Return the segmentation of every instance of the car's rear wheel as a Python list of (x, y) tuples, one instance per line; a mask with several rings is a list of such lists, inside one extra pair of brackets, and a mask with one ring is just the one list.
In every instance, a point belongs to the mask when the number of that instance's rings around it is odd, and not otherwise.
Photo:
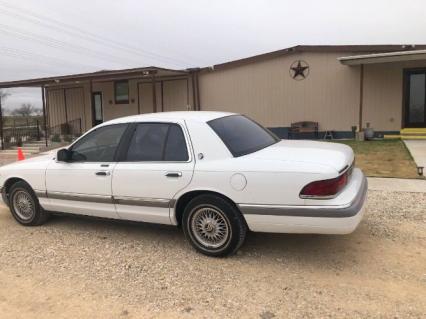
[(23, 225), (28, 226), (36, 226), (41, 225), (47, 221), (49, 214), (42, 209), (34, 192), (28, 184), (22, 181), (14, 183), (10, 189), (9, 196), (9, 204), (11, 212), (16, 221)]
[(218, 196), (208, 194), (201, 195), (191, 200), (185, 208), (183, 216), (182, 226), (186, 237), (197, 251), (209, 256), (214, 256), (218, 257), (225, 256), (235, 253), (241, 246), (246, 238), (247, 227), (242, 215), (235, 206), (227, 200)]

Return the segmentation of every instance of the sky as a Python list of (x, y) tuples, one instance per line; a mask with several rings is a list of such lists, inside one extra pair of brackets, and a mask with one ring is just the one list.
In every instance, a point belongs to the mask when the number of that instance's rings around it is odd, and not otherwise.
[[(0, 81), (18, 80), (48, 76), (153, 65), (172, 68), (202, 67), (302, 44), (426, 44), (426, 1), (422, 0), (315, 0), (160, 0), (6, 0), (0, 0)], [(12, 110), (23, 103), (32, 103), (41, 108), (40, 89), (8, 89), (10, 95), (2, 106)]]

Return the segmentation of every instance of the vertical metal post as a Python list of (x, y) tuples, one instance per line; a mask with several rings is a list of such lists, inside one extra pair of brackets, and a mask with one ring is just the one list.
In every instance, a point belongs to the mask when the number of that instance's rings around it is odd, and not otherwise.
[(1, 145), (1, 149), (4, 150), (4, 144), (3, 127), (3, 116), (2, 112), (1, 95), (0, 97), (0, 133)]
[(47, 125), (46, 108), (46, 96), (45, 98), (46, 91), (44, 87), (41, 87), (42, 95), (42, 103), (43, 119), (44, 125), (45, 145), (47, 148), (48, 144), (48, 138)]
[(156, 90), (155, 75), (152, 75), (152, 88), (153, 104), (153, 112), (157, 112), (157, 105)]
[(140, 96), (140, 84), (141, 83), (137, 82), (137, 96), (138, 110), (138, 114), (141, 114)]
[(65, 122), (68, 123), (68, 117), (67, 102), (66, 94), (66, 90), (64, 87), (63, 92), (64, 102), (65, 118)]
[(198, 110), (198, 107), (196, 101), (196, 95), (195, 78), (195, 71), (191, 71), (191, 78), (192, 94), (193, 110)]
[[(96, 117), (95, 104), (93, 92), (93, 83), (91, 79), (89, 82), (90, 105), (91, 109), (92, 120), (91, 123), (92, 123), (92, 127), (96, 125)], [(87, 125), (87, 124), (88, 123), (84, 124)]]
[(161, 111), (164, 112), (164, 93), (163, 82), (165, 81), (161, 81)]
[(201, 110), (200, 93), (199, 88), (199, 68), (196, 72), (196, 91), (197, 103), (197, 107), (200, 112)]
[(360, 133), (362, 131), (363, 113), (363, 97), (364, 93), (363, 91), (364, 87), (363, 83), (364, 79), (364, 66), (362, 63), (360, 66), (360, 95), (359, 100), (360, 98), (359, 105), (359, 129)]
[(37, 130), (37, 141), (40, 141), (41, 139), (40, 128), (39, 124), (39, 120), (37, 118), (36, 122)]

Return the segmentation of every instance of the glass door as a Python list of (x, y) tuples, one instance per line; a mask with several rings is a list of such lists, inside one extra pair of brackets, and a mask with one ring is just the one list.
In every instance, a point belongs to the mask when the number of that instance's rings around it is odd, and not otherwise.
[(413, 71), (406, 71), (405, 82), (405, 127), (426, 127), (426, 70), (417, 70)]
[(92, 106), (93, 108), (92, 112), (93, 116), (93, 126), (95, 126), (102, 123), (103, 121), (103, 116), (102, 97), (102, 93), (100, 92), (93, 92), (92, 98), (93, 100)]

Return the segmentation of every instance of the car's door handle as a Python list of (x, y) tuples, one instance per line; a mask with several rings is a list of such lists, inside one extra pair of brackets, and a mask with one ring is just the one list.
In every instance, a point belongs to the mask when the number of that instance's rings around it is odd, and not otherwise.
[(99, 171), (95, 173), (95, 175), (100, 176), (109, 176), (110, 174), (110, 172), (108, 171)]
[(167, 177), (170, 177), (177, 178), (182, 176), (182, 173), (180, 172), (168, 172), (164, 175)]

